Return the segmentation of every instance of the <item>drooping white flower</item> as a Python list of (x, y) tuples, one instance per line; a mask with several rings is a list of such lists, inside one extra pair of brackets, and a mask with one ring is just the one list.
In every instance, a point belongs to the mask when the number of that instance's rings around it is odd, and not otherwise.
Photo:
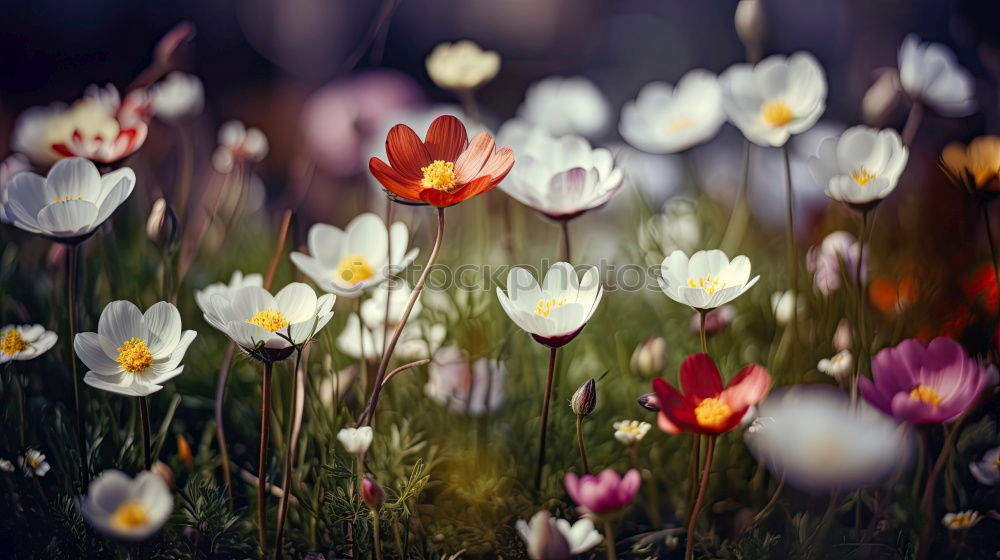
[(332, 294), (325, 294), (318, 298), (312, 288), (303, 283), (293, 282), (284, 287), (275, 295), (258, 286), (245, 286), (227, 295), (220, 293), (212, 295), (204, 312), (204, 316), (207, 322), (227, 335), (248, 355), (263, 362), (281, 361), (291, 355), (295, 348), (305, 344), (329, 322), (333, 315), (333, 307), (336, 297)]
[(601, 135), (608, 127), (611, 113), (609, 103), (599, 88), (586, 77), (549, 77), (533, 84), (527, 90), (524, 101), (518, 109), (517, 113), (518, 117), (546, 129), (552, 135), (576, 134), (593, 139)]
[(809, 169), (818, 183), (825, 188), (827, 196), (834, 200), (854, 205), (863, 205), (881, 200), (890, 194), (895, 188), (908, 160), (908, 149), (903, 145), (899, 134), (891, 129), (878, 130), (861, 125), (847, 129), (839, 138), (828, 138), (821, 143), (817, 155), (809, 158)]
[(850, 378), (853, 371), (853, 357), (850, 349), (845, 349), (840, 351), (831, 358), (825, 358), (820, 360), (817, 365), (817, 369), (821, 372), (832, 377), (840, 382), (843, 382)]
[(129, 301), (114, 301), (107, 305), (100, 316), (97, 332), (85, 332), (77, 334), (74, 343), (75, 352), (89, 369), (84, 378), (85, 383), (98, 389), (130, 396), (147, 396), (162, 389), (162, 384), (180, 374), (184, 368), (181, 361), (188, 347), (197, 335), (193, 330), (182, 331), (180, 314), (174, 305), (166, 302), (156, 303), (143, 313)]
[(359, 428), (350, 427), (341, 429), (337, 435), (337, 439), (345, 448), (350, 454), (359, 455), (365, 453), (369, 448), (373, 440), (373, 429), (369, 426), (364, 426)]
[(46, 330), (44, 326), (36, 324), (30, 325), (25, 325), (7, 325), (0, 329), (0, 364), (12, 361), (23, 361), (35, 358), (53, 347), (58, 338), (55, 332)]
[(751, 263), (743, 254), (731, 260), (721, 250), (698, 251), (689, 257), (682, 251), (676, 250), (663, 260), (660, 269), (661, 275), (658, 282), (663, 292), (673, 300), (699, 310), (713, 309), (729, 302), (740, 296), (755, 284), (760, 276), (750, 277)]
[(81, 239), (91, 234), (110, 217), (115, 210), (130, 196), (135, 184), (135, 174), (130, 168), (122, 168), (102, 176), (92, 162), (86, 159), (74, 157), (64, 159), (56, 163), (45, 177), (29, 172), (20, 173), (13, 178), (7, 188), (7, 200), (0, 215), (3, 220), (25, 231), (63, 240)]
[(645, 436), (652, 426), (648, 423), (634, 420), (616, 421), (613, 425), (615, 431), (614, 434), (615, 439), (627, 446), (637, 445)]
[(197, 76), (177, 71), (172, 71), (163, 80), (152, 86), (149, 90), (152, 110), (156, 117), (170, 123), (177, 123), (193, 119), (201, 113), (204, 105), (204, 89), (201, 81)]
[[(727, 118), (722, 105), (722, 90), (715, 75), (704, 70), (697, 69), (688, 72), (679, 81), (675, 87), (662, 82), (649, 83), (641, 89), (636, 100), (626, 103), (623, 108), (619, 128), (621, 135), (629, 144), (643, 151), (663, 154), (680, 152), (713, 138)], [(522, 165), (519, 157), (518, 165)]]
[(547, 543), (556, 532), (560, 535), (568, 548), (566, 556), (581, 554), (593, 548), (602, 541), (601, 535), (595, 528), (592, 520), (585, 517), (580, 519), (571, 525), (569, 521), (564, 519), (551, 517), (546, 511), (540, 511), (533, 516), (529, 522), (518, 520), (516, 526), (519, 535), (525, 543), (532, 558), (553, 558), (553, 552), (557, 554), (562, 550), (562, 543)]
[(968, 510), (955, 513), (949, 513), (943, 516), (942, 523), (947, 529), (954, 531), (969, 529), (977, 524), (982, 520), (982, 516), (979, 512), (972, 510)]
[(426, 60), (426, 68), (429, 76), (440, 88), (455, 90), (472, 90), (478, 88), (493, 79), (499, 71), (501, 59), (497, 52), (484, 50), (477, 44), (467, 39), (453, 43), (442, 43), (436, 46)]
[(162, 477), (149, 471), (142, 471), (134, 479), (117, 470), (106, 470), (90, 483), (87, 494), (76, 500), (81, 513), (88, 523), (101, 532), (113, 538), (132, 541), (144, 540), (160, 530), (172, 514), (174, 502), (170, 489)]
[[(290, 255), (292, 262), (322, 289), (346, 297), (355, 297), (368, 288), (382, 284), (391, 276), (409, 265), (417, 256), (419, 249), (415, 248), (408, 251), (409, 237), (408, 227), (402, 222), (394, 222), (387, 233), (385, 223), (374, 213), (364, 213), (353, 219), (344, 230), (322, 223), (315, 224), (309, 229), (308, 240), (309, 254), (294, 252)], [(391, 248), (392, 252), (391, 258), (387, 251)]]
[(23, 455), (18, 457), (18, 463), (26, 477), (43, 477), (50, 470), (50, 466), (45, 460), (46, 456), (38, 450), (33, 448), (28, 448)]
[(741, 131), (748, 140), (762, 146), (783, 146), (793, 134), (799, 134), (811, 128), (824, 112), (827, 86), (823, 70), (817, 60), (809, 53), (800, 52), (787, 57), (780, 55), (772, 55), (755, 65), (737, 64), (726, 70), (720, 77), (723, 94), (723, 105), (729, 118)]
[(508, 274), (506, 293), (498, 286), (496, 291), (501, 305), (506, 313), (517, 326), (529, 333), (539, 343), (553, 348), (565, 345), (578, 335), (595, 311), (603, 295), (603, 291), (596, 266), (586, 267), (582, 277), (578, 277), (576, 269), (569, 263), (560, 262), (553, 264), (545, 275), (541, 286), (526, 268), (513, 267)]
[(450, 346), (438, 350), (428, 368), (428, 381), (424, 388), (425, 394), (440, 405), (445, 406), (453, 413), (474, 416), (478, 416), (497, 409), (505, 399), (504, 384), (507, 372), (502, 363), (493, 362), (487, 358), (480, 358), (471, 363), (466, 353), (456, 346)]
[(1000, 445), (987, 451), (979, 461), (971, 462), (969, 468), (971, 473), (977, 481), (984, 485), (993, 486), (1000, 482)]
[(939, 43), (921, 42), (916, 35), (910, 34), (904, 40), (900, 47), (898, 55), (899, 79), (903, 89), (911, 99), (924, 103), (942, 115), (952, 117), (967, 116), (976, 110), (974, 95), (974, 81), (970, 73), (958, 64), (954, 54), (947, 46)]
[[(853, 278), (856, 274), (857, 261), (860, 248), (855, 237), (846, 231), (835, 231), (826, 236), (819, 246), (813, 247), (807, 252), (807, 269), (814, 275), (813, 280), (815, 286), (821, 294), (827, 295), (839, 289), (845, 271), (849, 278)], [(864, 254), (861, 273), (863, 282), (867, 275), (867, 267), (868, 255)], [(846, 267), (846, 271), (841, 270), (842, 266)]]
[(253, 127), (247, 128), (240, 121), (228, 121), (220, 127), (218, 137), (219, 144), (212, 158), (213, 167), (220, 173), (230, 173), (236, 164), (247, 163), (251, 164), (261, 161), (267, 154), (269, 150), (269, 144), (267, 138), (261, 130)]
[(624, 170), (615, 167), (614, 159), (610, 151), (604, 148), (592, 148), (587, 139), (574, 135), (567, 135), (556, 138), (540, 126), (532, 126), (516, 119), (504, 124), (498, 135), (501, 143), (512, 147), (518, 155), (518, 163), (500, 185), (501, 189), (523, 204), (555, 220), (567, 220), (603, 205), (618, 191), (624, 180)]
[(255, 273), (244, 275), (242, 271), (237, 270), (232, 273), (229, 283), (217, 282), (207, 285), (203, 289), (195, 291), (194, 295), (196, 303), (203, 313), (207, 313), (211, 309), (210, 305), (212, 298), (216, 295), (220, 295), (231, 300), (235, 293), (244, 287), (248, 286), (263, 287), (263, 279), (262, 275)]

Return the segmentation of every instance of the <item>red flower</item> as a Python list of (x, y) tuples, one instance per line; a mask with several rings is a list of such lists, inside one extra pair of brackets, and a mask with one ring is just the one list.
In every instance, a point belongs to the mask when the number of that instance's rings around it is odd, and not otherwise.
[(653, 388), (658, 398), (660, 410), (658, 421), (660, 428), (669, 433), (691, 432), (709, 435), (725, 433), (737, 427), (749, 408), (760, 401), (768, 392), (771, 382), (770, 374), (762, 366), (754, 364), (748, 365), (733, 378), (725, 388), (719, 371), (713, 360), (706, 353), (690, 355), (681, 365), (679, 379), (683, 394), (671, 385), (660, 379), (653, 380)]
[(448, 207), (490, 190), (503, 180), (514, 164), (513, 152), (507, 147), (496, 153), (494, 139), (489, 133), (482, 132), (469, 141), (465, 127), (455, 116), (445, 115), (438, 118), (431, 124), (423, 141), (407, 126), (400, 124), (393, 127), (387, 135), (386, 148), (389, 164), (373, 157), (369, 163), (370, 171), (388, 192), (389, 196), (397, 201), (431, 205), (441, 208)]

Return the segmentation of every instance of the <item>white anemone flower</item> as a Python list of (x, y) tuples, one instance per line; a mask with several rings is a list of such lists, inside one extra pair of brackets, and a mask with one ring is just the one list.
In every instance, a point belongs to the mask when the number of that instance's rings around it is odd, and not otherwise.
[(337, 439), (345, 448), (350, 454), (359, 455), (365, 453), (369, 448), (373, 440), (373, 429), (369, 426), (364, 426), (359, 428), (350, 427), (341, 429), (337, 435)]
[(554, 135), (576, 134), (593, 139), (603, 134), (609, 126), (611, 114), (609, 102), (599, 88), (586, 77), (549, 77), (533, 84), (527, 90), (524, 101), (517, 110), (518, 117), (546, 129)]
[(898, 52), (899, 78), (902, 88), (911, 99), (924, 103), (942, 115), (952, 117), (967, 116), (976, 110), (974, 95), (974, 80), (970, 73), (957, 62), (954, 53), (945, 45), (938, 43), (921, 42), (916, 35), (910, 34), (904, 40)]
[(7, 188), (7, 198), (0, 216), (5, 221), (23, 230), (63, 241), (78, 241), (90, 235), (109, 218), (112, 214), (130, 195), (135, 185), (135, 173), (129, 168), (122, 168), (102, 176), (95, 165), (87, 159), (74, 157), (61, 160), (53, 166), (46, 177), (28, 172), (20, 173), (13, 178)]
[(541, 286), (526, 268), (513, 267), (508, 274), (506, 293), (498, 286), (496, 291), (501, 305), (506, 313), (517, 326), (529, 333), (538, 342), (551, 348), (558, 348), (568, 343), (579, 334), (596, 310), (603, 294), (597, 266), (586, 266), (581, 278), (572, 264), (557, 261), (545, 274)]
[(908, 149), (903, 145), (900, 135), (893, 129), (879, 130), (860, 125), (849, 128), (838, 137), (826, 138), (820, 145), (818, 155), (809, 158), (809, 169), (818, 183), (825, 188), (826, 195), (832, 199), (852, 205), (861, 206), (880, 201), (890, 194), (895, 188), (908, 160)]
[(182, 331), (180, 314), (174, 305), (164, 302), (155, 303), (144, 314), (129, 301), (114, 301), (107, 305), (100, 316), (97, 333), (85, 332), (77, 334), (74, 343), (75, 352), (89, 369), (83, 381), (94, 388), (125, 395), (144, 397), (161, 390), (162, 384), (180, 374), (184, 366), (180, 363), (187, 349), (197, 334), (192, 330)]
[(993, 486), (1000, 483), (1000, 445), (987, 451), (979, 461), (970, 463), (969, 467), (971, 473), (977, 481), (984, 485)]
[(471, 362), (466, 353), (455, 345), (438, 350), (428, 368), (428, 381), (424, 388), (425, 394), (440, 405), (445, 406), (453, 413), (471, 416), (480, 416), (490, 411), (494, 411), (503, 403), (505, 396), (503, 384), (507, 374), (506, 368), (501, 364), (484, 357)]
[(173, 511), (174, 501), (170, 489), (162, 477), (149, 471), (143, 471), (133, 478), (117, 470), (106, 470), (90, 482), (87, 494), (77, 499), (79, 510), (88, 523), (104, 534), (113, 538), (132, 541), (141, 541), (156, 533), (166, 523)]
[(910, 430), (863, 402), (854, 405), (842, 390), (826, 385), (799, 386), (776, 390), (758, 406), (760, 418), (769, 419), (745, 434), (745, 440), (752, 454), (777, 476), (784, 476), (790, 485), (809, 491), (849, 491), (884, 481), (894, 470), (906, 467), (913, 455), (913, 438)]
[(953, 531), (964, 530), (971, 528), (981, 521), (983, 516), (979, 512), (972, 510), (967, 510), (954, 513), (949, 513), (943, 516), (942, 523), (946, 528)]
[(567, 520), (550, 516), (547, 512), (543, 511), (536, 514), (527, 522), (523, 520), (517, 520), (516, 527), (519, 535), (525, 543), (529, 551), (537, 553), (543, 548), (539, 540), (545, 538), (545, 529), (538, 526), (548, 524), (561, 534), (569, 548), (569, 555), (579, 555), (593, 548), (603, 540), (601, 534), (596, 530), (592, 520), (584, 517), (572, 524)]
[(21, 361), (34, 359), (53, 347), (58, 338), (55, 332), (46, 330), (44, 326), (36, 324), (26, 325), (7, 325), (0, 329), (0, 364), (12, 361)]
[(18, 457), (18, 462), (24, 473), (25, 477), (42, 477), (49, 472), (51, 467), (46, 461), (46, 456), (38, 450), (33, 448), (28, 448), (23, 455)]
[(207, 313), (211, 309), (210, 305), (212, 298), (216, 295), (220, 295), (230, 300), (236, 292), (242, 288), (248, 286), (263, 287), (263, 279), (262, 275), (255, 273), (244, 275), (242, 271), (236, 270), (232, 274), (228, 283), (218, 282), (213, 283), (200, 290), (196, 290), (194, 294), (196, 303), (203, 313)]
[(650, 423), (634, 420), (616, 421), (613, 425), (615, 431), (614, 434), (615, 439), (626, 446), (632, 446), (638, 444), (645, 436), (651, 428)]
[(529, 207), (555, 220), (566, 220), (574, 218), (589, 210), (598, 208), (608, 202), (621, 186), (624, 179), (624, 170), (616, 168), (612, 153), (604, 148), (593, 148), (586, 139), (575, 135), (567, 135), (557, 138), (548, 133), (544, 127), (528, 125), (522, 121), (514, 120), (503, 125), (498, 136), (505, 145), (512, 146), (518, 153), (518, 163), (500, 186), (507, 194)]
[(721, 306), (737, 298), (751, 288), (758, 281), (759, 275), (750, 279), (751, 263), (747, 257), (740, 255), (730, 260), (722, 250), (697, 251), (689, 257), (682, 251), (676, 250), (663, 260), (660, 266), (661, 275), (658, 282), (663, 292), (674, 301), (687, 305), (697, 310), (707, 310)]
[(294, 350), (307, 342), (327, 324), (333, 315), (333, 307), (336, 297), (332, 294), (325, 294), (318, 299), (313, 289), (304, 283), (292, 282), (273, 295), (262, 287), (246, 286), (236, 291), (230, 296), (219, 294), (213, 295), (204, 316), (207, 322), (227, 335), (246, 353), (253, 358), (265, 362), (281, 361), (291, 355)]
[(684, 75), (675, 86), (661, 82), (648, 83), (639, 92), (636, 100), (626, 103), (622, 110), (619, 130), (623, 138), (631, 145), (646, 152), (664, 154), (680, 152), (707, 141), (714, 137), (727, 118), (722, 105), (722, 90), (715, 75), (705, 70), (695, 69)]
[(773, 55), (754, 65), (738, 63), (726, 70), (720, 77), (723, 94), (723, 105), (730, 119), (741, 131), (748, 140), (762, 146), (782, 147), (793, 134), (799, 134), (811, 128), (824, 112), (827, 92), (827, 85), (823, 69), (812, 54), (800, 52), (787, 57), (780, 55)]
[(355, 297), (366, 289), (383, 283), (390, 277), (410, 264), (416, 257), (419, 251), (416, 247), (408, 251), (409, 237), (408, 227), (402, 222), (393, 222), (388, 232), (382, 219), (372, 213), (364, 213), (353, 219), (343, 230), (327, 224), (317, 223), (310, 228), (308, 236), (309, 254), (294, 252), (290, 255), (292, 262), (322, 289), (344, 297)]
[(467, 39), (453, 43), (442, 43), (436, 46), (426, 60), (426, 68), (429, 76), (440, 88), (454, 90), (472, 90), (480, 87), (494, 78), (499, 71), (501, 60), (497, 52), (483, 49), (477, 44)]
[(156, 117), (166, 122), (173, 123), (188, 121), (195, 118), (201, 113), (204, 106), (204, 88), (202, 82), (197, 76), (177, 71), (172, 71), (163, 80), (152, 86), (149, 90), (152, 110)]

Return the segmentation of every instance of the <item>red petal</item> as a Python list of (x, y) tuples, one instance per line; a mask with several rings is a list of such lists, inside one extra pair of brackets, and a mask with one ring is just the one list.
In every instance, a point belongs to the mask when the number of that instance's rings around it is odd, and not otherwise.
[(660, 402), (660, 413), (665, 415), (671, 424), (685, 431), (697, 431), (701, 430), (694, 415), (694, 407), (692, 403), (672, 386), (660, 379), (654, 379), (652, 385)]
[(416, 201), (420, 201), (420, 193), (422, 189), (418, 186), (400, 176), (396, 170), (377, 158), (373, 157), (369, 163), (370, 172), (386, 189), (400, 197)]
[(421, 168), (429, 165), (432, 161), (424, 144), (411, 128), (405, 125), (399, 124), (391, 129), (387, 136), (386, 149), (390, 165), (405, 179), (412, 181), (420, 181), (423, 176)]
[(696, 402), (706, 398), (717, 397), (723, 390), (723, 384), (720, 372), (712, 359), (706, 354), (699, 353), (690, 355), (681, 363), (679, 376), (680, 385), (684, 395)]
[(491, 182), (489, 177), (481, 177), (474, 181), (458, 188), (450, 193), (443, 191), (432, 189), (422, 189), (420, 196), (420, 200), (428, 204), (438, 207), (448, 207), (457, 204), (484, 192), (490, 188)]
[(431, 160), (439, 160), (455, 162), (469, 144), (466, 128), (460, 120), (450, 115), (445, 115), (435, 119), (428, 129), (424, 141), (426, 148)]
[(757, 403), (767, 394), (771, 384), (771, 377), (765, 368), (755, 363), (747, 366), (736, 375), (721, 394), (719, 399), (735, 411), (744, 410)]
[(493, 155), (484, 166), (480, 173), (492, 176), (492, 181), (494, 186), (498, 184), (505, 178), (512, 168), (514, 164), (514, 156), (511, 148), (505, 148)]

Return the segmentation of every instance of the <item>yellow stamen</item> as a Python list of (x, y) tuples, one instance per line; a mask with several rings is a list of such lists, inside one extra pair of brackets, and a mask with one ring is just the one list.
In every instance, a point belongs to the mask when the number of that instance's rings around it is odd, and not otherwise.
[(942, 401), (940, 395), (933, 389), (923, 385), (918, 386), (910, 392), (910, 399), (920, 401), (931, 406), (936, 407), (940, 406)]
[(860, 186), (864, 186), (877, 177), (877, 176), (863, 167), (859, 169), (851, 170), (850, 177)]
[(276, 332), (288, 326), (289, 322), (280, 311), (273, 309), (266, 309), (257, 313), (250, 319), (247, 322), (262, 328), (272, 333)]
[(83, 197), (81, 196), (74, 197), (70, 196), (65, 196), (67, 197), (56, 197), (53, 202), (66, 202), (72, 200), (83, 200)]
[(131, 338), (123, 343), (123, 345), (117, 349), (118, 353), (117, 361), (125, 372), (132, 373), (139, 373), (150, 367), (153, 362), (153, 357), (145, 340), (135, 338)]
[(17, 353), (27, 349), (29, 346), (24, 340), (20, 332), (15, 329), (11, 329), (0, 341), (0, 351), (1, 351), (8, 356), (12, 356)]
[(35, 458), (30, 458), (32, 459), (27, 459), (26, 464), (32, 469), (36, 469), (40, 466), (40, 462), (39, 460)]
[(956, 514), (950, 521), (948, 525), (949, 529), (961, 529), (966, 528), (972, 525), (974, 520), (973, 514), (970, 512), (961, 512), (963, 513)]
[(551, 311), (555, 308), (560, 307), (566, 303), (566, 298), (562, 298), (558, 300), (554, 298), (546, 300), (542, 299), (537, 302), (534, 312), (537, 315), (544, 317), (548, 317)]
[(632, 421), (626, 422), (618, 425), (617, 430), (634, 436), (638, 436), (642, 435), (641, 425), (639, 421)]
[(126, 500), (119, 506), (111, 516), (110, 521), (112, 526), (117, 529), (125, 531), (137, 529), (146, 526), (149, 522), (148, 510), (140, 503), (130, 500)]
[(688, 283), (689, 287), (702, 289), (707, 295), (712, 295), (718, 290), (726, 287), (725, 283), (720, 284), (719, 279), (712, 279), (711, 273), (703, 277), (695, 277), (689, 278)]
[(338, 266), (336, 273), (336, 277), (340, 280), (351, 285), (355, 285), (374, 276), (374, 271), (368, 260), (359, 255), (349, 255), (342, 258)]
[(783, 126), (787, 124), (793, 120), (794, 115), (788, 104), (782, 101), (772, 101), (767, 103), (762, 107), (761, 116), (765, 124), (775, 128)]
[(428, 188), (448, 192), (455, 186), (456, 178), (453, 162), (439, 160), (435, 160), (429, 165), (420, 169), (423, 173), (423, 177), (420, 184), (424, 188)]
[(697, 423), (701, 426), (712, 429), (719, 429), (729, 420), (732, 413), (731, 408), (720, 400), (716, 398), (706, 398), (697, 405), (694, 411)]

